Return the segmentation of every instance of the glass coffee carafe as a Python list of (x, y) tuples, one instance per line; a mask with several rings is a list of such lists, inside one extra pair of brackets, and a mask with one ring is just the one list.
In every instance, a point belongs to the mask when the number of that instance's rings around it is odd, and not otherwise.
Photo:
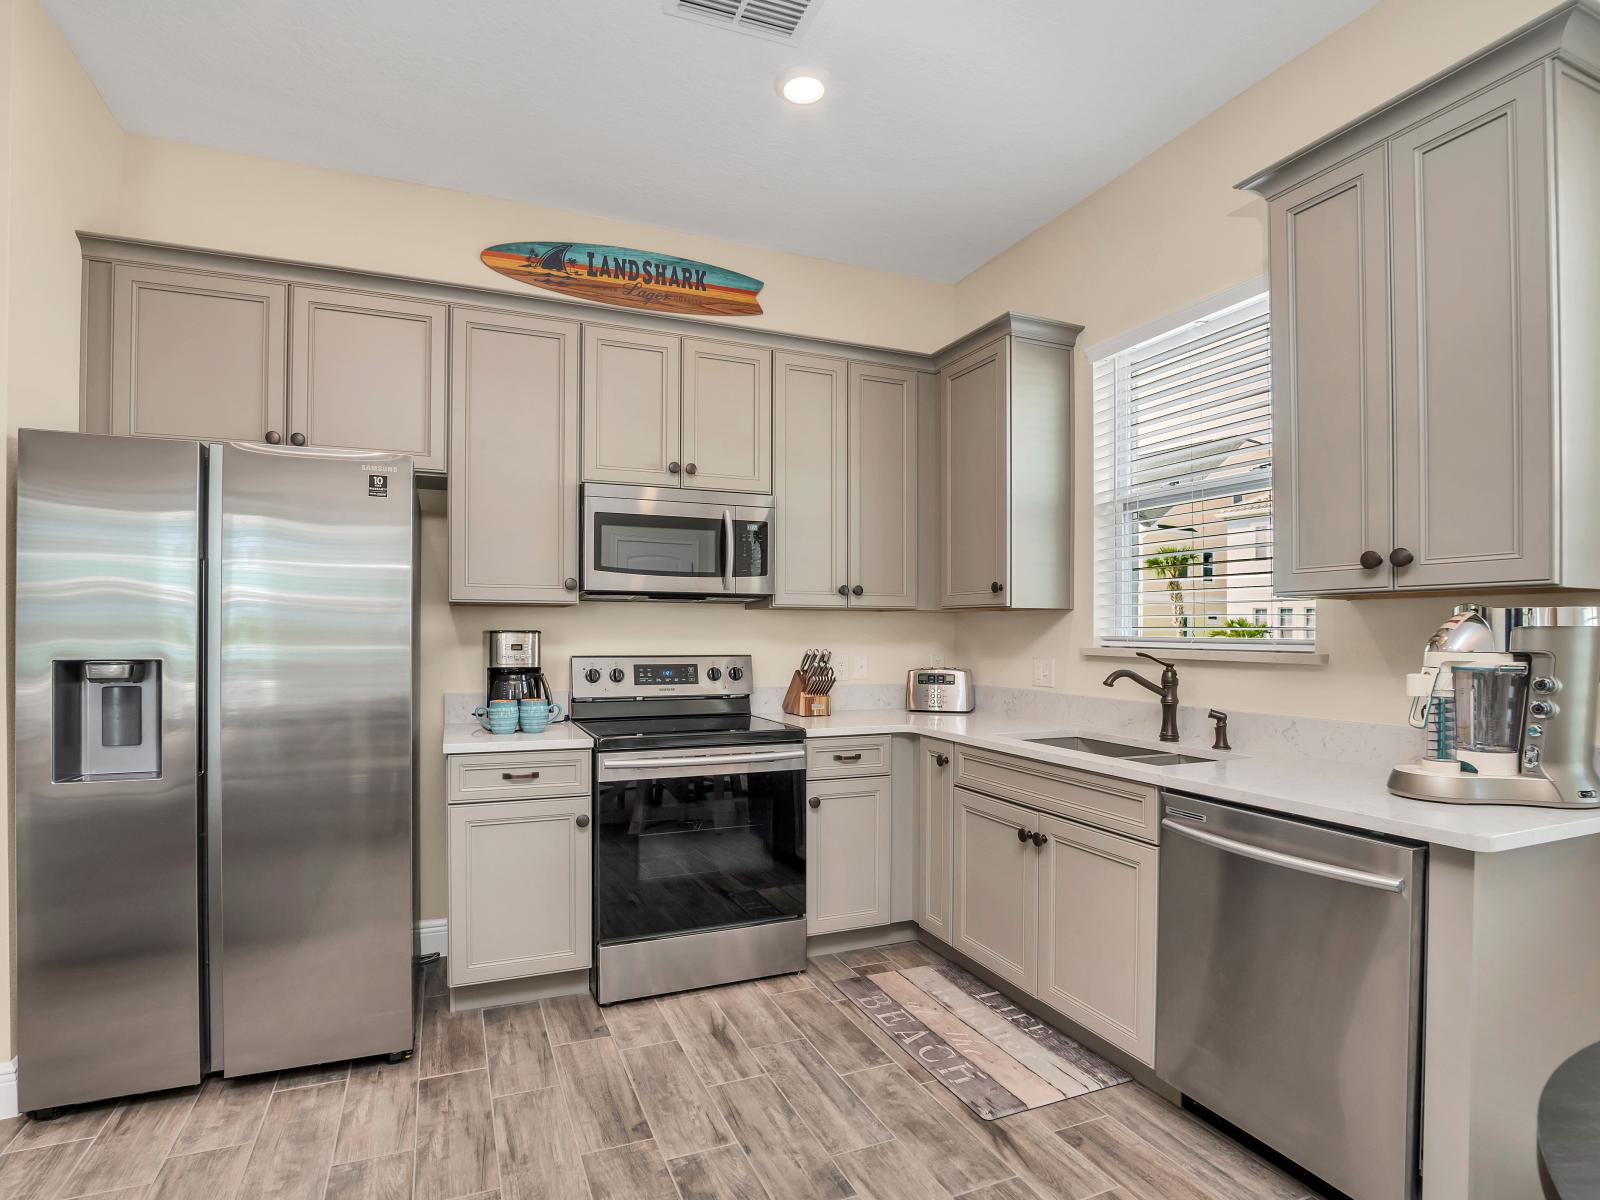
[(1522, 738), (1529, 675), (1526, 663), (1456, 666), (1452, 672), (1457, 752), (1464, 764), (1482, 773), (1515, 773)]

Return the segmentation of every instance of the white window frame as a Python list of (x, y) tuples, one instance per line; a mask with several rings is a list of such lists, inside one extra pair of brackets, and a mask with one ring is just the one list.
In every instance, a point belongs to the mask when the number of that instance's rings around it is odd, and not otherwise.
[[(1267, 279), (1261, 277), (1198, 302), (1179, 312), (1088, 348), (1085, 352), (1095, 383), (1094, 449), (1095, 469), (1095, 545), (1104, 547), (1115, 534), (1113, 526), (1136, 520), (1137, 505), (1149, 499), (1120, 492), (1117, 472), (1127, 456), (1131, 437), (1131, 413), (1126, 404), (1135, 360), (1159, 354), (1205, 334), (1206, 326), (1221, 318), (1268, 312)], [(1292, 637), (1277, 629), (1273, 617), (1287, 601), (1275, 595), (1250, 602), (1258, 613), (1263, 602), (1269, 610), (1265, 638), (1230, 638), (1198, 636), (1140, 636), (1115, 627), (1138, 606), (1138, 580), (1122, 558), (1097, 560), (1094, 583), (1094, 645), (1108, 649), (1162, 649), (1200, 652), (1315, 653), (1318, 636), (1313, 616), (1309, 632), (1300, 629)], [(1238, 478), (1218, 481), (1214, 495), (1236, 495), (1240, 487)], [(1102, 367), (1108, 362), (1113, 372), (1109, 396), (1102, 395)], [(1187, 628), (1202, 631), (1207, 623), (1191, 612)], [(1272, 490), (1270, 467), (1254, 490)], [(1122, 529), (1122, 545), (1136, 539), (1137, 529)], [(1201, 488), (1192, 498), (1209, 500), (1213, 492)], [(1314, 603), (1304, 609), (1314, 615)]]

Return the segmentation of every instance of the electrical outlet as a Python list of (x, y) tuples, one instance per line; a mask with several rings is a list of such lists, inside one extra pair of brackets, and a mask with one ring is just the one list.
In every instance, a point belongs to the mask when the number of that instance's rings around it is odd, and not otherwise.
[(864, 655), (856, 655), (854, 658), (854, 664), (852, 677), (856, 679), (865, 679), (868, 674), (868, 658)]
[(1055, 660), (1051, 658), (1034, 658), (1033, 663), (1033, 683), (1034, 687), (1055, 688)]
[(929, 657), (929, 667), (938, 668), (945, 666), (945, 657), (941, 651), (934, 651)]

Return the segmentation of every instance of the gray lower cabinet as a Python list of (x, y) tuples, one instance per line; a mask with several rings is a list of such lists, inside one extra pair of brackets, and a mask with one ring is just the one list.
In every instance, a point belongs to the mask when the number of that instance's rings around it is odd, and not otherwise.
[(1038, 830), (1044, 840), (1040, 848), (1039, 949), (1035, 997), (1146, 1063), (1154, 1062), (1158, 852), (1156, 847), (1041, 813)]
[(1593, 216), (1600, 187), (1600, 84), (1587, 49), (1600, 34), (1600, 13), (1571, 5), (1242, 184), (1269, 198), (1275, 439), (1275, 589), (1286, 596), (1486, 587), (1594, 587), (1600, 584), (1600, 482), (1590, 460), (1600, 439), (1600, 343), (1591, 333), (1600, 291), (1600, 229)]
[(288, 442), (315, 446), (379, 450), (411, 454), (417, 471), (443, 473), (447, 467), (447, 305), (345, 289), (293, 286), (290, 295), (291, 319)]
[(1054, 342), (1006, 334), (984, 340), (982, 331), (941, 360), (939, 382), (942, 561), (940, 602), (943, 608), (1071, 608), (1071, 523), (1072, 475), (1071, 422), (1071, 351), (1076, 327), (1057, 327)]
[(921, 928), (947, 943), (953, 943), (952, 917), (953, 862), (952, 849), (954, 786), (953, 746), (949, 743), (925, 738), (920, 740), (918, 752), (916, 838), (916, 921)]
[[(110, 433), (253, 441), (287, 439), (285, 393), (288, 287), (268, 280), (116, 262), (109, 272), (111, 357), (108, 397), (85, 396), (89, 404), (108, 403)], [(90, 291), (85, 307), (103, 306), (105, 298)]]
[(503, 603), (570, 604), (578, 602), (579, 328), (577, 323), (459, 306), (452, 311), (451, 414), (449, 489), (451, 600)]
[(1036, 985), (1038, 960), (1038, 898), (1039, 854), (1027, 836), (1037, 829), (1037, 815), (1028, 809), (958, 787), (953, 790), (953, 937), (950, 944), (1003, 979), (1032, 994)]
[(681, 484), (684, 488), (771, 494), (773, 484), (773, 444), (772, 351), (763, 348), (703, 339), (685, 339), (682, 347)]
[(888, 609), (915, 608), (918, 602), (918, 540), (919, 434), (917, 372), (907, 369), (781, 352), (774, 359), (777, 462), (774, 478), (777, 503), (775, 606)]
[[(1114, 828), (1156, 836), (1146, 817), (1155, 789), (1011, 757), (973, 751), (928, 739), (921, 744), (917, 921), (921, 927), (1069, 1019), (1149, 1065), (1154, 1063), (1158, 850), (1153, 843), (1109, 831)], [(1024, 805), (976, 790), (966, 784), (1028, 798)], [(939, 902), (946, 893), (951, 898), (948, 911)]]
[(681, 434), (681, 338), (637, 330), (585, 324), (583, 334), (582, 410), (583, 418), (583, 480), (668, 487), (680, 486), (682, 467)]
[(850, 777), (808, 783), (808, 804), (806, 816), (807, 877), (807, 929), (810, 936), (888, 924), (891, 918), (891, 854), (892, 784), (889, 775)]
[[(466, 799), (456, 780), (474, 755), (448, 759), (451, 782), (447, 812), (449, 986), (456, 987), (587, 968), (592, 958), (591, 826), (587, 769), (582, 793), (542, 798)], [(587, 752), (550, 752), (503, 756), (499, 765), (501, 774), (518, 774), (547, 762), (588, 761)]]

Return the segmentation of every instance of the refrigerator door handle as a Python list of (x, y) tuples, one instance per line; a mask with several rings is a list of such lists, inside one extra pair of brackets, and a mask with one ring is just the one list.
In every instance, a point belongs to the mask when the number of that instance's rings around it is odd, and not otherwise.
[(220, 638), (222, 565), (221, 501), (225, 456), (220, 445), (210, 444), (204, 457), (205, 470), (201, 663), (204, 737), (203, 788), (204, 901), (206, 914), (202, 990), (204, 998), (204, 1059), (207, 1071), (224, 1071), (222, 981), (224, 945), (222, 915), (222, 775)]

